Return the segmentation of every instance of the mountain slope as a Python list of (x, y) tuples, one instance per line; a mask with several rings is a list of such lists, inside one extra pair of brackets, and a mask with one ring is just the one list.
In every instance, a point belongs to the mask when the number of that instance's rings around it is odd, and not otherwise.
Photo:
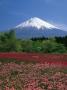
[(47, 22), (40, 19), (36, 17), (32, 18), (22, 23), (15, 27), (17, 28), (21, 28), (22, 29), (24, 27), (34, 27), (38, 29), (42, 29), (46, 28), (51, 29), (52, 28), (56, 28), (56, 27), (52, 25)]
[(38, 37), (56, 37), (54, 36), (58, 37), (61, 36), (62, 37), (67, 35), (67, 32), (59, 29), (53, 25), (36, 17), (35, 17), (33, 18), (32, 18), (20, 24), (15, 27), (16, 33), (16, 35), (18, 38), (27, 39)]

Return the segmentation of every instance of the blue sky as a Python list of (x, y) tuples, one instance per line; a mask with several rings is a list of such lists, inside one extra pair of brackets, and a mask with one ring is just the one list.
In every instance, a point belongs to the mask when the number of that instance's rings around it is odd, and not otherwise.
[(58, 27), (62, 26), (61, 27), (66, 30), (67, 28), (67, 0), (0, 0), (0, 31), (6, 30), (15, 26), (28, 19), (32, 17), (38, 17), (44, 20), (48, 20), (47, 21), (52, 23), (53, 24), (57, 25)]

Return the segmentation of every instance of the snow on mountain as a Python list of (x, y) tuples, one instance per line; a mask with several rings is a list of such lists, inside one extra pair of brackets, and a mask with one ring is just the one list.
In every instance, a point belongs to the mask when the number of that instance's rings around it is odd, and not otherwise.
[(47, 28), (46, 29), (58, 28), (53, 25), (43, 20), (36, 17), (35, 17), (33, 18), (32, 18), (16, 26), (16, 28), (20, 28), (21, 29), (25, 27), (34, 27), (38, 29), (38, 30), (41, 29)]
[(60, 37), (67, 36), (67, 31), (62, 30), (47, 22), (43, 20), (36, 17), (32, 18), (18, 25), (13, 29), (15, 29), (17, 38), (24, 39), (38, 38), (45, 37)]

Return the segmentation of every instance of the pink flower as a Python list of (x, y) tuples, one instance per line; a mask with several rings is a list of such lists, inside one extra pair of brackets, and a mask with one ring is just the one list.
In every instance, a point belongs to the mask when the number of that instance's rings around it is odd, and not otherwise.
[(49, 85), (48, 88), (48, 90), (52, 90), (53, 89), (53, 85)]
[(10, 90), (9, 87), (8, 88), (6, 85), (5, 90)]
[(11, 87), (10, 90), (15, 90), (15, 88), (13, 87)]

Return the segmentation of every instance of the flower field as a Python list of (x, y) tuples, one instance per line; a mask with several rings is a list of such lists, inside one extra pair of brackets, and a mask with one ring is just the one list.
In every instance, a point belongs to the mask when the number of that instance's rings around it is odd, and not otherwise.
[(29, 61), (33, 61), (41, 63), (45, 63), (46, 62), (50, 64), (60, 65), (63, 66), (67, 66), (67, 54), (49, 54), (35, 53), (18, 53), (12, 52), (14, 53), (0, 53), (0, 58), (9, 58), (7, 59), (11, 58), (16, 59), (22, 61), (27, 61), (25, 62)]
[(67, 55), (60, 55), (58, 54), (59, 55), (50, 54), (52, 55), (48, 54), (43, 54), (27, 53), (29, 54), (25, 53), (0, 53), (0, 90), (67, 90)]

